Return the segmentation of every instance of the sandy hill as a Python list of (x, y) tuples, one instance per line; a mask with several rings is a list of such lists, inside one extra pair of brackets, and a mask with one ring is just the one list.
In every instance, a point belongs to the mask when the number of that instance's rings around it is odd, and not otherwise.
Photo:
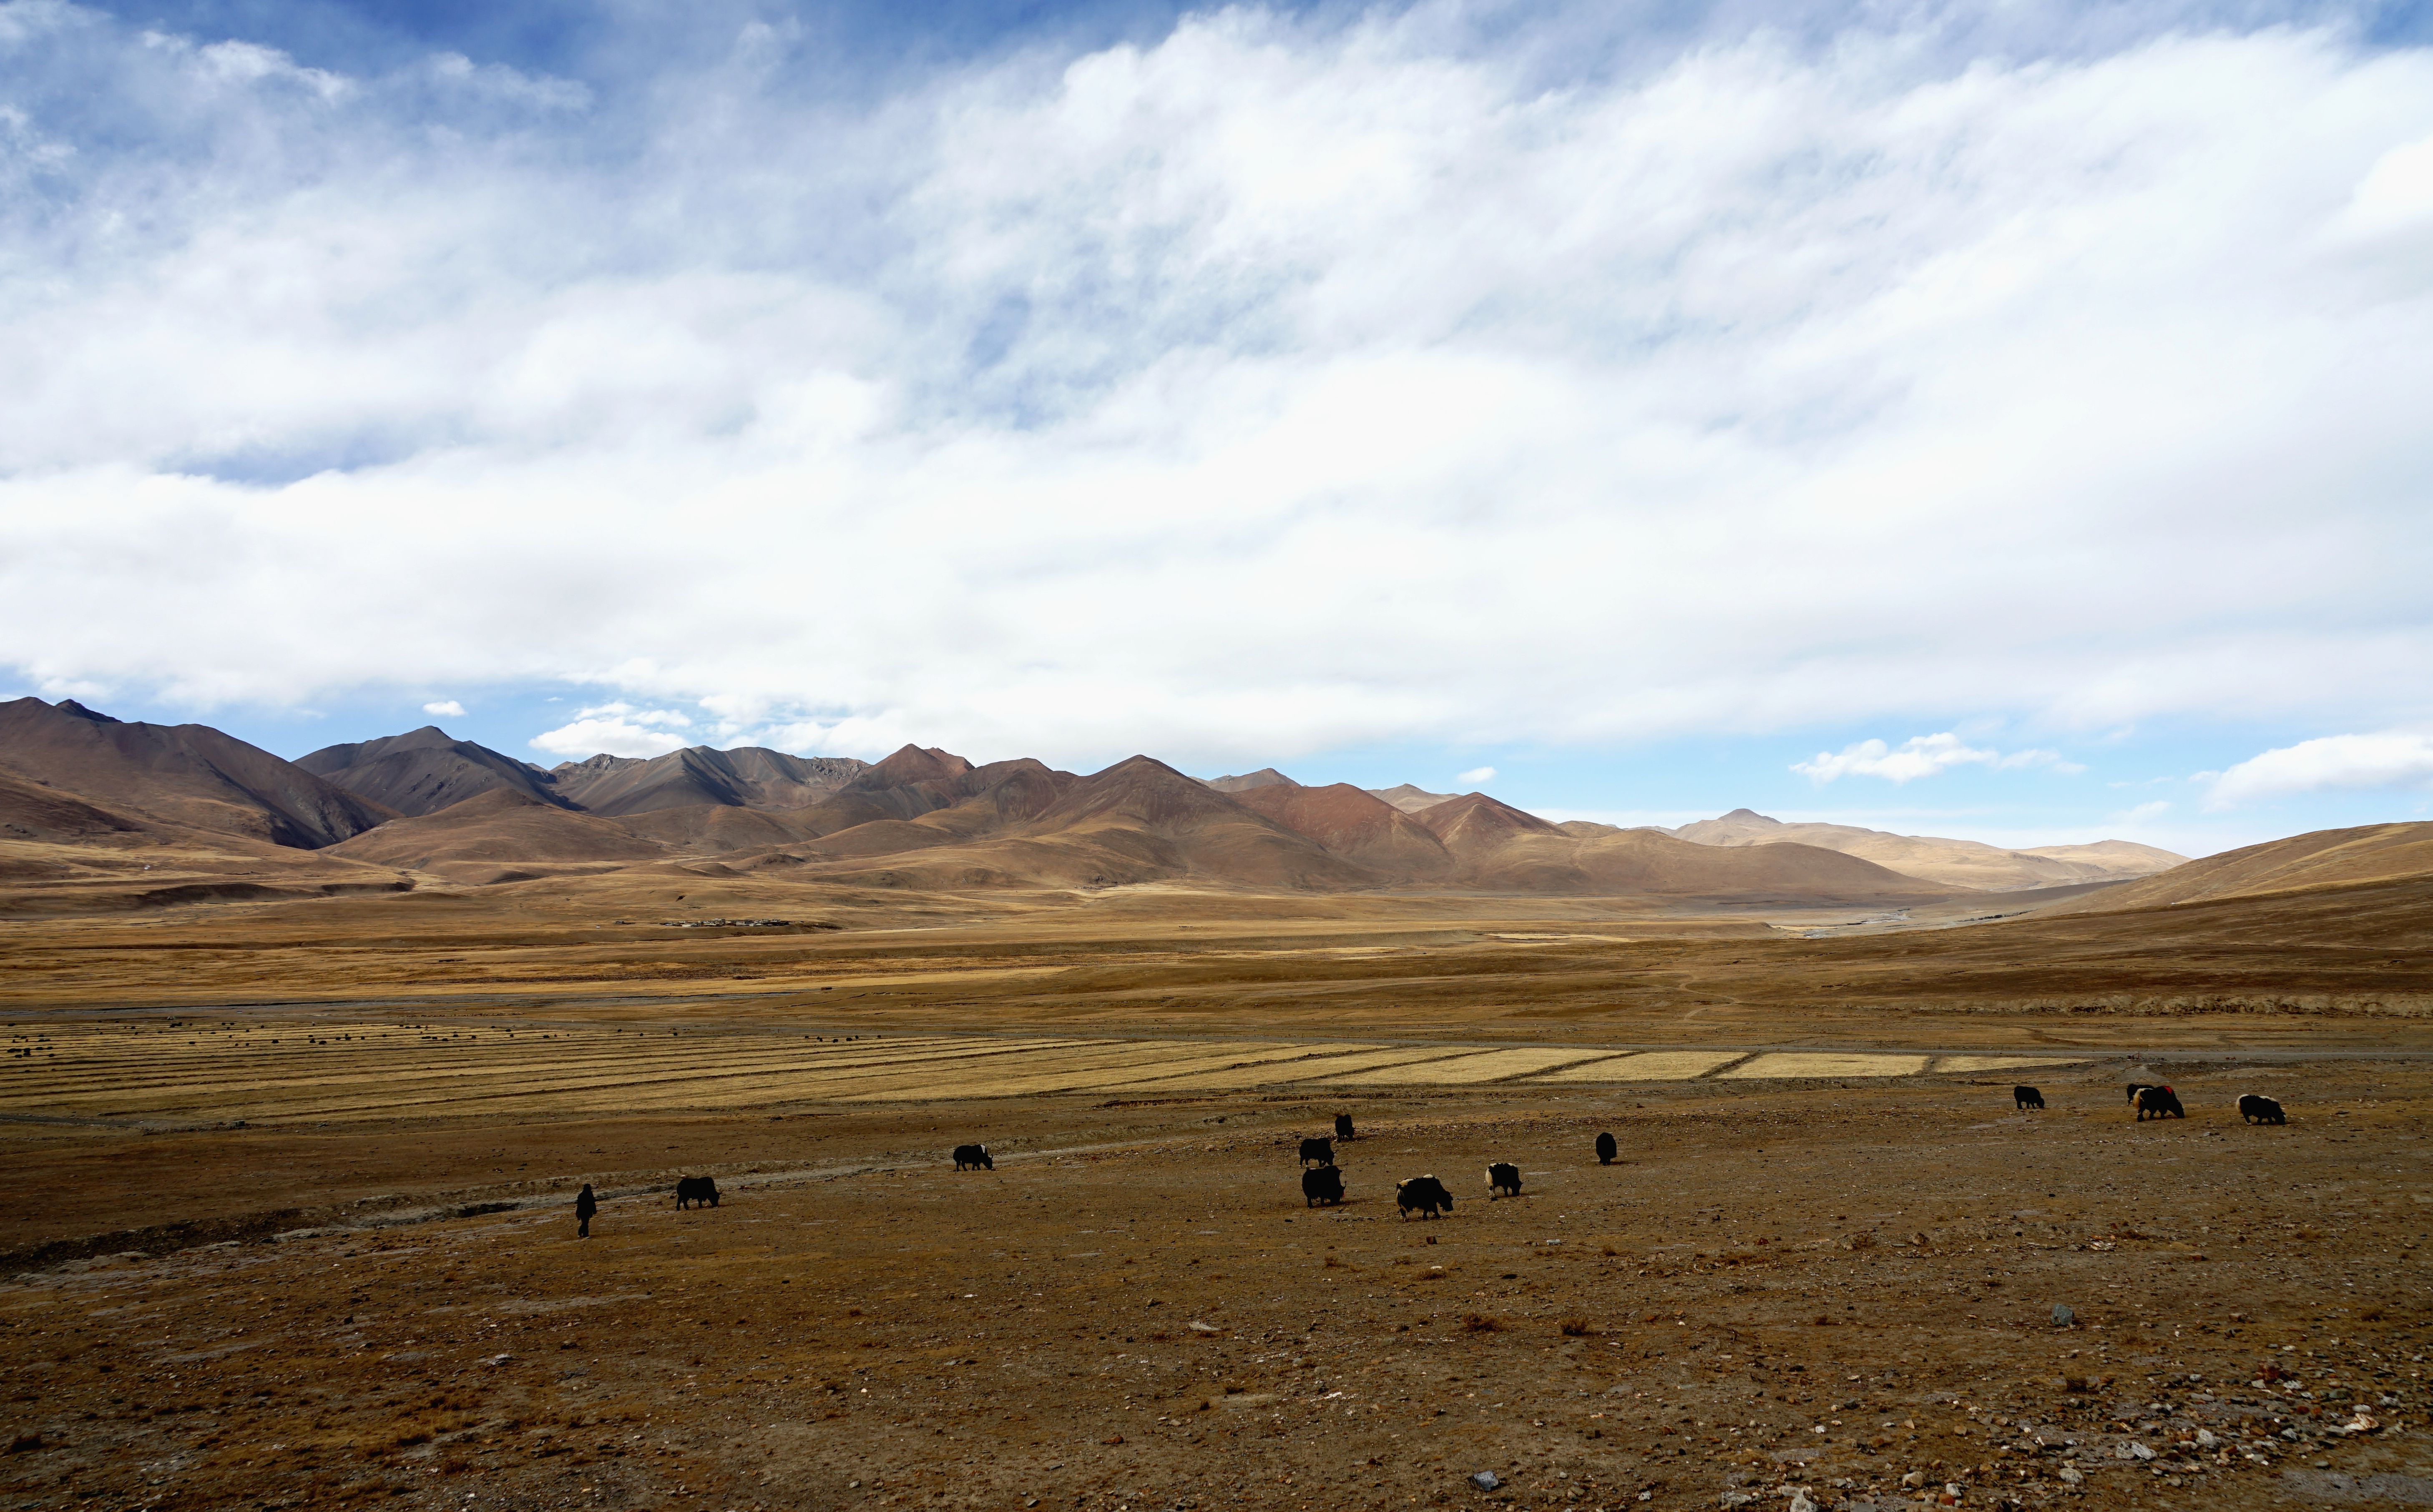
[(0, 767), (112, 809), (194, 828), (305, 849), (323, 848), (376, 826), (392, 815), (386, 807), (341, 790), (298, 766), (203, 724), (167, 726), (118, 721), (66, 699), (55, 705), (28, 697), (0, 705)]
[(506, 864), (624, 862), (665, 858), (667, 847), (607, 818), (575, 812), (508, 788), (497, 788), (431, 815), (401, 818), (331, 848), (332, 856), (386, 866), (447, 872), (452, 867), (488, 868)]
[(1689, 824), (1670, 833), (1702, 845), (1727, 847), (1795, 843), (1843, 852), (1915, 877), (1951, 887), (1991, 891), (2016, 891), (2145, 876), (2181, 864), (2186, 858), (2159, 849), (2117, 841), (2015, 851), (1968, 841), (1898, 835), (1853, 826), (1813, 823), (1787, 824), (1743, 807), (1714, 819)]
[(296, 764), (340, 788), (411, 817), (431, 814), (494, 789), (506, 788), (553, 806), (565, 806), (547, 771), (471, 742), (455, 739), (435, 726), (426, 726), (407, 734), (322, 748), (298, 759)]
[(802, 807), (832, 794), (863, 770), (864, 763), (850, 758), (801, 757), (764, 748), (749, 747), (724, 751), (700, 745), (649, 759), (600, 756), (556, 767), (547, 774), (553, 793), (585, 811), (614, 817), (704, 805), (776, 809)]
[(1372, 795), (1405, 812), (1412, 813), (1450, 801), (1455, 795), (1429, 792), (1407, 783), (1385, 790), (1366, 790)]
[(2313, 832), (2248, 847), (2185, 863), (2166, 873), (2099, 893), (2068, 907), (2074, 911), (2118, 911), (2407, 880), (2433, 880), (2433, 823), (2414, 822)]

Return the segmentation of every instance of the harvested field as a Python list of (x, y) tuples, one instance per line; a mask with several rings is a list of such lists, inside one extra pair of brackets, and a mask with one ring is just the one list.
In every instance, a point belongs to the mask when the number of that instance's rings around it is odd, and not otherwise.
[[(913, 1035), (838, 1039), (757, 1030), (650, 1032), (627, 1028), (503, 1026), (440, 1031), (412, 1024), (315, 1024), (311, 1028), (185, 1024), (176, 1028), (60, 1024), (39, 1031), (14, 1030), (0, 1070), (0, 1115), (125, 1119), (145, 1123), (357, 1121), (431, 1115), (524, 1115), (1017, 1096), (1067, 1092), (1183, 1093), (1321, 1082), (1349, 1088), (1686, 1080), (1714, 1073), (1729, 1079), (1905, 1077), (1927, 1069), (1926, 1055), (1706, 1052), (1626, 1053), (1617, 1048), (1390, 1047), (1357, 1042)], [(2007, 1058), (2004, 1066), (2076, 1064), (2072, 1057)]]

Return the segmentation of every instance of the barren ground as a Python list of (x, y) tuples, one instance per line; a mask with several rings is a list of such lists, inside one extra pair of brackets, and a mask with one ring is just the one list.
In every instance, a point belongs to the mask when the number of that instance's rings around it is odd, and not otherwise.
[[(2, 1081), (0, 1153), (21, 1200), (0, 1218), (1, 1502), (22, 1506), (1368, 1507), (1487, 1504), (1606, 1508), (1820, 1507), (2433, 1504), (2423, 1239), (2433, 1206), (2433, 1044), (2407, 1007), (2424, 976), (2390, 948), (2293, 944), (2273, 1007), (2270, 939), (2181, 916), (2145, 928), (2209, 945), (2128, 960), (2118, 923), (1998, 940), (1992, 928), (1798, 942), (1744, 918), (1648, 924), (1554, 903), (1492, 918), (1122, 918), (1076, 931), (957, 914), (925, 928), (874, 915), (842, 931), (665, 930), (538, 909), (405, 926), (370, 901), (7, 926)], [(1110, 1088), (869, 1100), (901, 1035), (1104, 1037), (1212, 1041), (1704, 1050), (1908, 1053), (1902, 1076), (1560, 1081), (1541, 1055), (1516, 1081)], [(873, 1076), (654, 1090), (646, 1035), (668, 1058), (874, 1048)], [(1341, 1209), (1304, 1208), (1292, 1145), (1345, 1111), (1358, 1121)], [(1959, 1070), (1965, 1054), (2046, 1054), (2044, 1114), (2012, 1111), (2013, 1072)], [(2118, 1088), (2139, 1070), (2170, 1079), (2191, 1116), (2135, 1125)], [(1399, 1220), (1393, 1181), (1441, 1174), (1459, 1200), (1444, 1221)], [(116, 1054), (107, 1090), (46, 1062), (40, 1035)], [(2259, 1004), (2215, 1013), (2166, 997), (2211, 972)], [(719, 1209), (676, 1212), (666, 1185), (710, 1171), (727, 1194)], [(2231, 1107), (2249, 1089), (2282, 1096), (2288, 1127), (2246, 1127)], [(587, 1180), (608, 1196), (590, 1240), (574, 1237), (570, 1194)], [(1489, 1202), (1480, 1171), (1501, 1158), (1527, 1173), (1522, 1198)], [(415, 1069), (486, 1091), (452, 1105), (421, 1098)], [(954, 1172), (949, 1148), (986, 1140), (995, 1171)], [(2105, 950), (2125, 1001), (2092, 995)], [(396, 1050), (398, 1097), (365, 1072)], [(1610, 1169), (1589, 1153), (1600, 1129), (1623, 1145)]]

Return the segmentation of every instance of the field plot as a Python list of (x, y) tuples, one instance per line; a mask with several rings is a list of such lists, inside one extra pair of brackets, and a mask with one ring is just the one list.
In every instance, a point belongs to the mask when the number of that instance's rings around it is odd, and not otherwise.
[(1960, 1073), (2076, 1063), (2052, 1058), (1838, 1052), (1625, 1051), (1590, 1046), (1392, 1045), (1347, 1041), (1060, 1038), (951, 1033), (837, 1038), (756, 1029), (731, 1032), (600, 1027), (448, 1028), (396, 1023), (303, 1027), (251, 1024), (63, 1027), (9, 1037), (0, 1075), (0, 1115), (167, 1122), (331, 1123), (407, 1117), (684, 1112), (814, 1102), (877, 1103), (1108, 1092), (1176, 1096), (1320, 1083), (1348, 1089), (1679, 1081), (1706, 1078), (1901, 1077), (1928, 1070)]
[(1484, 1051), (1447, 1059), (1371, 1070), (1341, 1078), (1344, 1085), (1462, 1085), (1507, 1079), (1594, 1059), (1610, 1059), (1609, 1052), (1591, 1049), (1524, 1048)]
[(1765, 1054), (1721, 1073), (1729, 1079), (1843, 1077), (1894, 1077), (1914, 1074), (1926, 1068), (1928, 1057), (1912, 1055), (1815, 1053), (1784, 1052)]
[(1610, 1058), (1553, 1071), (1536, 1079), (1553, 1082), (1578, 1081), (1610, 1082), (1693, 1080), (1743, 1058), (1745, 1051), (1659, 1051)]

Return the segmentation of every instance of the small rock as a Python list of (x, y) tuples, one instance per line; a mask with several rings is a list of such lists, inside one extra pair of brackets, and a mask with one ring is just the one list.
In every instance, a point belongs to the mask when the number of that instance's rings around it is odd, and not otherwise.
[(1742, 1490), (1727, 1490), (1719, 1494), (1718, 1503), (1721, 1507), (1727, 1509), (1734, 1509), (1746, 1506), (1758, 1499), (1754, 1494)]
[(1923, 1472), (1914, 1470), (1903, 1475), (1899, 1484), (1905, 1488), (1917, 1488), (1923, 1487), (1925, 1480)]
[(2132, 1441), (2125, 1446), (2124, 1456), (2141, 1461), (2147, 1461), (2154, 1458), (2154, 1452), (2141, 1442)]
[(2200, 1448), (2213, 1449), (2218, 1448), (2221, 1441), (2218, 1436), (2206, 1429), (2199, 1429), (2195, 1436), (2195, 1441)]
[(1481, 1491), (1493, 1491), (1501, 1484), (1497, 1475), (1491, 1470), (1482, 1470), (1469, 1477), (1470, 1482)]
[(2071, 1326), (2075, 1318), (2074, 1309), (2065, 1303), (2055, 1303), (2051, 1311), (2051, 1320), (2054, 1327), (2064, 1328)]
[(1788, 1512), (1817, 1512), (1816, 1504), (1803, 1491), (1795, 1491), (1790, 1501)]
[(2074, 1468), (2066, 1466), (2059, 1471), (2059, 1478), (2066, 1484), (2074, 1486), (2083, 1483), (2084, 1477), (2081, 1472)]

